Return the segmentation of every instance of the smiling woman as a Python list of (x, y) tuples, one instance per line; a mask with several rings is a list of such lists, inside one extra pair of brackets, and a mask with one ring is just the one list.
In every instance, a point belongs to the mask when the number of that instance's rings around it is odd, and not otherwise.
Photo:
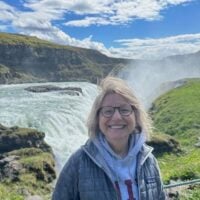
[(100, 83), (101, 91), (96, 98), (93, 104), (88, 120), (88, 131), (90, 139), (76, 152), (71, 156), (65, 165), (58, 179), (53, 195), (52, 200), (112, 200), (165, 200), (165, 195), (160, 175), (160, 171), (155, 158), (152, 154), (152, 148), (146, 145), (145, 142), (151, 132), (151, 123), (146, 113), (133, 93), (131, 88), (121, 79), (112, 77), (107, 77)]
[(116, 153), (122, 156), (126, 155), (128, 151), (128, 142), (130, 134), (135, 130), (136, 123), (135, 122), (135, 115), (134, 115), (132, 107), (127, 100), (122, 97), (121, 95), (115, 93), (111, 93), (106, 95), (102, 103), (102, 106), (100, 110), (99, 117), (99, 128), (114, 151)]

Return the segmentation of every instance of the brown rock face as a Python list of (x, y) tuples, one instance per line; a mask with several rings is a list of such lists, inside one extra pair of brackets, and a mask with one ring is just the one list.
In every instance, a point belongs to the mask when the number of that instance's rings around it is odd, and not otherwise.
[(43, 139), (44, 139), (45, 135), (44, 133), (37, 131), (33, 129), (24, 128), (14, 127), (8, 128), (4, 126), (0, 125), (0, 153), (4, 153), (12, 151), (17, 149), (34, 147), (42, 149), (44, 151), (51, 152), (51, 148), (47, 145)]

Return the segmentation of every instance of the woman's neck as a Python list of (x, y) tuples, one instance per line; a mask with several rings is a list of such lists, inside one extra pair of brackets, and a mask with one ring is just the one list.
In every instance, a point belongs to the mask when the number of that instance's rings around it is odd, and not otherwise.
[(108, 143), (114, 152), (118, 155), (123, 158), (124, 157), (127, 155), (129, 147), (128, 142), (129, 141), (122, 143), (124, 142), (120, 141), (115, 143), (112, 142), (111, 144), (108, 140)]

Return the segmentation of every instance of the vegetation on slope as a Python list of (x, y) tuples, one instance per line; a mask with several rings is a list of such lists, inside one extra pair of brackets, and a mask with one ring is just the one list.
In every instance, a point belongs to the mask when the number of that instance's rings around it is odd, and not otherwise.
[(34, 129), (14, 127), (9, 128), (2, 125), (0, 125), (0, 200), (23, 200), (29, 198), (35, 198), (34, 195), (45, 200), (49, 200), (52, 190), (52, 183), (56, 177), (55, 167), (55, 163), (51, 148), (44, 140), (44, 133), (38, 131)]
[(74, 48), (70, 46), (59, 45), (55, 43), (48, 41), (40, 39), (34, 36), (28, 36), (24, 35), (16, 34), (0, 33), (0, 44), (18, 45), (26, 45), (34, 47), (41, 47), (58, 48), (64, 48), (73, 50)]
[(193, 148), (196, 142), (198, 142), (198, 138), (200, 129), (200, 81), (198, 78), (197, 80), (193, 79), (194, 80), (188, 80), (183, 86), (176, 88), (169, 92), (163, 95), (155, 101), (151, 110), (153, 120), (155, 125), (157, 129), (167, 134), (174, 136), (179, 140), (183, 147), (189, 147)]
[[(179, 141), (182, 151), (176, 154), (172, 153), (166, 153), (159, 157), (158, 158), (159, 163), (164, 182), (166, 184), (173, 180), (177, 181), (178, 180), (188, 180), (198, 178), (200, 178), (200, 161), (199, 157), (200, 153), (200, 79), (191, 79), (187, 80), (185, 84), (179, 87), (172, 90), (158, 98), (154, 103), (150, 111), (154, 122), (154, 125), (158, 131), (169, 134)], [(180, 199), (198, 199), (200, 195), (199, 190), (195, 188), (194, 190), (183, 194), (182, 193)]]

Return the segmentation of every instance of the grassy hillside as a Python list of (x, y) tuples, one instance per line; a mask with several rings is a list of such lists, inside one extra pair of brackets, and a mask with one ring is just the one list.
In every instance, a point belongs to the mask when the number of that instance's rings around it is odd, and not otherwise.
[(34, 47), (42, 47), (59, 48), (63, 48), (73, 50), (78, 49), (82, 49), (80, 48), (74, 48), (70, 46), (59, 45), (55, 43), (40, 39), (36, 37), (32, 36), (28, 36), (24, 35), (16, 34), (0, 33), (0, 44), (18, 45), (22, 44)]
[(161, 170), (165, 183), (172, 179), (176, 180), (179, 179), (183, 180), (196, 178), (200, 178), (200, 161), (199, 157), (200, 153), (200, 94), (200, 79), (194, 79), (188, 80), (185, 84), (180, 87), (174, 89), (167, 93), (163, 95), (155, 101), (151, 110), (152, 116), (156, 129), (164, 133), (171, 135), (180, 142), (182, 152), (178, 154), (174, 154), (166, 153), (162, 157), (158, 158), (160, 164)]

